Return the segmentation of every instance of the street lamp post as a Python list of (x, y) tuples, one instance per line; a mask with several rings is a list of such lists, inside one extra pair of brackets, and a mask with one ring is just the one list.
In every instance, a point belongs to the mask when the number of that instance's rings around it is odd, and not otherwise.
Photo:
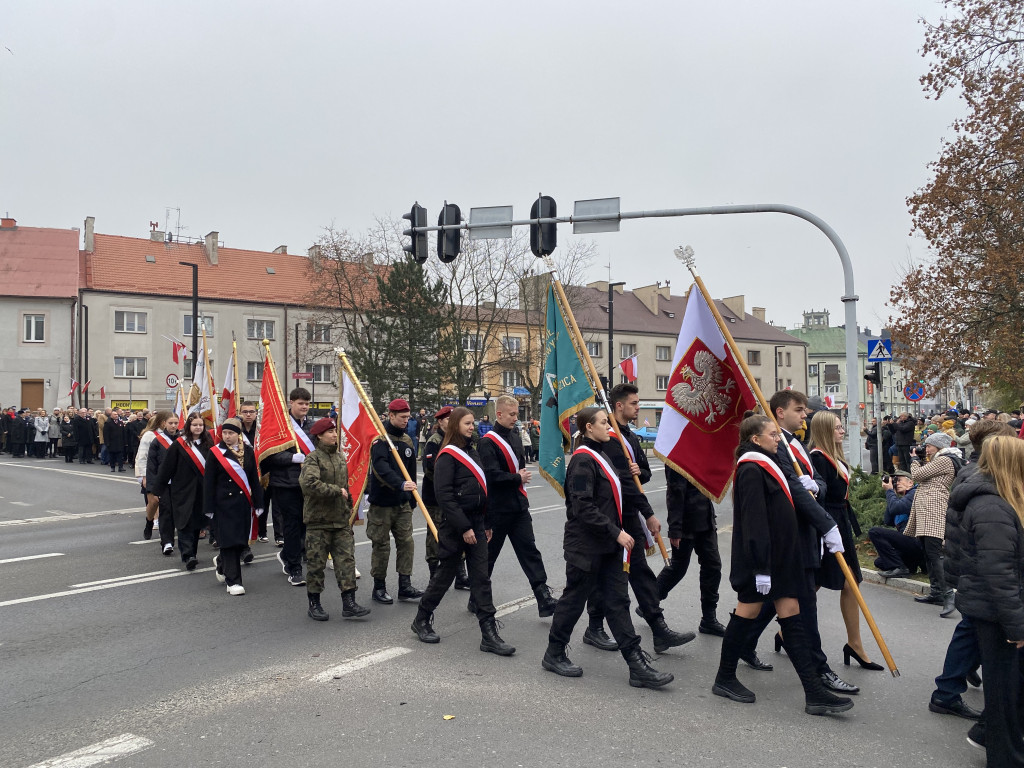
[(179, 261), (179, 265), (191, 267), (192, 271), (192, 323), (193, 327), (192, 332), (192, 358), (193, 372), (194, 374), (197, 358), (198, 360), (198, 325), (199, 321), (198, 310), (198, 264), (184, 261)]
[(614, 371), (615, 367), (614, 360), (613, 343), (614, 335), (613, 327), (614, 309), (614, 300), (615, 288), (627, 284), (621, 281), (619, 282), (610, 282), (608, 286), (608, 359), (609, 363), (608, 376), (608, 388), (615, 386), (614, 377)]

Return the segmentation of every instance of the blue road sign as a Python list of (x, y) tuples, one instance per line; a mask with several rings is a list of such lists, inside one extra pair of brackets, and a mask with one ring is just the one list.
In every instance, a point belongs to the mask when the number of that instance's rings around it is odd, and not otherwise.
[(907, 400), (914, 402), (921, 400), (925, 396), (924, 384), (917, 382), (906, 386), (904, 390), (904, 394)]
[(892, 343), (891, 339), (873, 339), (868, 341), (868, 362), (892, 361)]
[(487, 405), (489, 399), (482, 397), (471, 397), (466, 399), (465, 403), (467, 407), (481, 407)]

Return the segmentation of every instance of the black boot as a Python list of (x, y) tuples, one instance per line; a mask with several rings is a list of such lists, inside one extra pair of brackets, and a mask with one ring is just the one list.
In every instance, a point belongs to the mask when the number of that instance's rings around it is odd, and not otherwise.
[(307, 592), (309, 602), (308, 615), (311, 619), (318, 621), (328, 621), (329, 615), (323, 608), (320, 602), (320, 593), (315, 593)]
[(786, 645), (786, 650), (799, 676), (805, 692), (805, 713), (815, 715), (833, 714), (847, 711), (854, 706), (850, 698), (836, 696), (825, 688), (814, 666), (801, 617), (797, 615), (779, 619)]
[(648, 619), (648, 623), (651, 627), (654, 639), (654, 646), (655, 652), (660, 654), (672, 647), (680, 646), (690, 642), (695, 639), (696, 635), (692, 632), (686, 632), (682, 633), (673, 631), (668, 626), (662, 614), (654, 618)]
[(504, 641), (498, 634), (498, 623), (493, 616), (480, 621), (481, 638), (480, 650), (502, 656), (510, 656), (514, 654), (516, 649)]
[(343, 618), (356, 618), (366, 616), (371, 612), (369, 608), (359, 605), (355, 599), (355, 590), (351, 590), (342, 593), (343, 609)]
[(465, 560), (460, 560), (458, 566), (454, 586), (456, 590), (466, 591), (470, 590), (470, 582), (468, 576)]
[(675, 677), (669, 673), (660, 673), (649, 664), (650, 656), (643, 651), (638, 644), (628, 651), (622, 653), (629, 667), (629, 683), (631, 687), (659, 688), (673, 681)]
[(723, 640), (719, 668), (712, 689), (714, 694), (742, 703), (755, 703), (756, 695), (740, 683), (736, 676), (737, 665), (741, 654), (748, 644), (750, 636), (758, 627), (757, 621), (741, 617), (733, 613), (730, 618)]
[(583, 642), (600, 650), (611, 651), (618, 650), (618, 645), (616, 641), (609, 637), (604, 628), (603, 621), (596, 623), (592, 621), (585, 632), (583, 638)]
[(376, 602), (389, 605), (393, 604), (394, 600), (387, 591), (386, 580), (374, 578), (374, 587), (371, 596), (372, 600)]
[(542, 660), (542, 667), (546, 670), (551, 671), (561, 676), (570, 677), (578, 677), (582, 676), (583, 672), (582, 668), (577, 665), (573, 664), (566, 654), (566, 646), (555, 642), (549, 641), (547, 649)]
[(926, 595), (918, 596), (914, 598), (915, 602), (938, 605), (944, 605), (946, 589), (945, 584), (943, 562), (941, 557), (938, 557), (928, 562), (928, 571), (930, 586), (930, 592)]
[(540, 584), (533, 590), (536, 597), (539, 616), (543, 618), (552, 616), (557, 605), (557, 600), (553, 597), (549, 588), (546, 584)]
[(940, 617), (946, 618), (952, 615), (957, 610), (955, 606), (955, 591), (951, 589), (946, 591), (944, 597), (943, 608), (940, 612)]
[(436, 633), (432, 625), (433, 614), (420, 607), (412, 624), (411, 628), (421, 642), (435, 644), (440, 642), (440, 638)]
[(711, 612), (704, 615), (699, 624), (698, 628), (698, 632), (717, 636), (724, 637), (726, 629), (718, 620), (714, 612)]
[(423, 596), (424, 592), (412, 586), (410, 575), (399, 575), (399, 584), (398, 599), (401, 601), (414, 601), (418, 600)]

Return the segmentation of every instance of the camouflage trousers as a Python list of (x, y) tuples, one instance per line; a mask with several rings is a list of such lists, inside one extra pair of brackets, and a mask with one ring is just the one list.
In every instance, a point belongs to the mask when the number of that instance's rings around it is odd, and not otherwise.
[(354, 549), (355, 543), (352, 528), (324, 529), (306, 528), (306, 550), (307, 562), (306, 583), (308, 593), (321, 594), (325, 585), (325, 568), (329, 554), (333, 560), (336, 580), (342, 593), (356, 590)]
[(384, 506), (370, 505), (366, 521), (366, 533), (372, 544), (371, 565), (371, 576), (378, 580), (386, 579), (391, 548), (391, 535), (395, 540), (397, 574), (412, 575), (414, 555), (412, 512), (408, 505), (392, 506)]
[[(425, 545), (425, 559), (428, 565), (436, 565), (439, 561), (439, 546), (437, 541), (428, 529), (426, 534)], [(438, 506), (427, 506), (427, 509), (436, 528), (440, 529), (443, 518), (443, 514)]]

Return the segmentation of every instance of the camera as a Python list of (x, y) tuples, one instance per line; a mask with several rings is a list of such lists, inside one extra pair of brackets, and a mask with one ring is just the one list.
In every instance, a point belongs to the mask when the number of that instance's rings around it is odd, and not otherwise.
[(883, 484), (888, 483), (891, 481), (891, 477), (887, 474), (883, 474), (881, 477), (881, 481)]
[(916, 446), (913, 451), (918, 460), (924, 462), (926, 455), (926, 448), (924, 444)]

